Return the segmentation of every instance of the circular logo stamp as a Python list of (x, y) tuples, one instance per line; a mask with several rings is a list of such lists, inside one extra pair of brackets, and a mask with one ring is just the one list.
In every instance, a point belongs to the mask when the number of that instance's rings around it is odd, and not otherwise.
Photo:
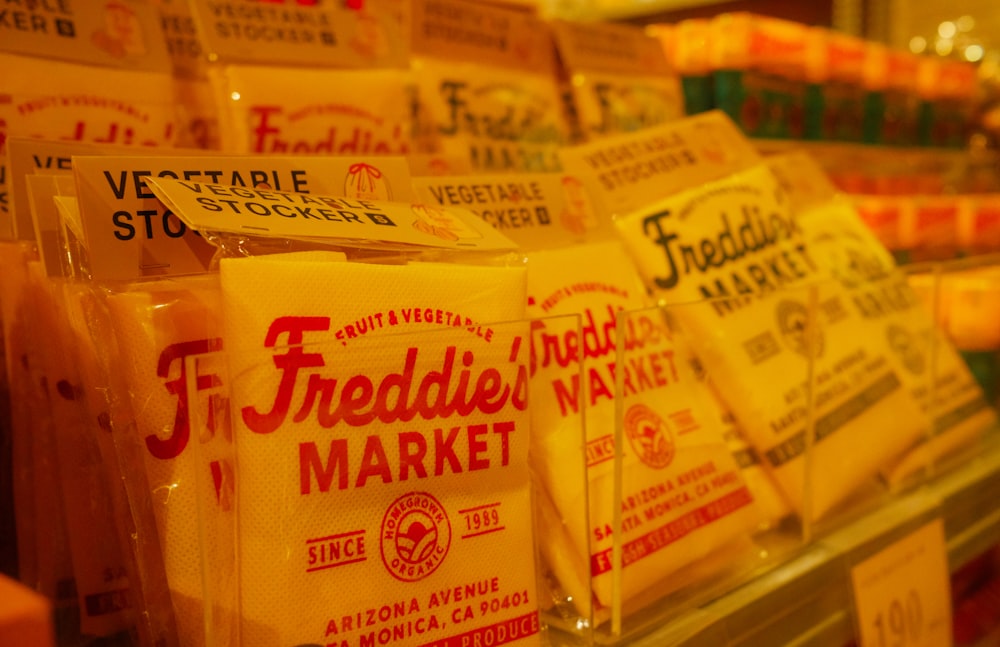
[(810, 345), (807, 333), (808, 311), (806, 307), (797, 301), (783, 300), (778, 303), (776, 310), (776, 317), (779, 330), (785, 343), (791, 350), (804, 356), (818, 358), (823, 354), (823, 339), (821, 331), (815, 330), (814, 344)]
[(425, 578), (438, 568), (447, 554), (451, 540), (451, 526), (444, 507), (430, 494), (423, 492), (410, 492), (396, 499), (386, 510), (381, 527), (381, 555), (383, 563), (392, 576), (401, 581), (412, 582)]
[(653, 410), (643, 404), (637, 404), (630, 407), (626, 412), (624, 418), (624, 429), (631, 446), (642, 462), (655, 469), (661, 469), (666, 467), (671, 463), (675, 453), (675, 445), (670, 431), (665, 421)]
[(924, 371), (926, 364), (925, 356), (918, 341), (911, 332), (898, 325), (892, 325), (887, 328), (886, 334), (889, 346), (899, 357), (904, 367), (914, 374), (920, 374)]

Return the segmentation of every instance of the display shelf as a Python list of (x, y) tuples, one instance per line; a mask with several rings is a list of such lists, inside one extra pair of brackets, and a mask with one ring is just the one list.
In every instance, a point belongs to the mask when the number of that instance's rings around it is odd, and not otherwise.
[(784, 564), (698, 609), (690, 610), (629, 643), (643, 647), (725, 645), (744, 647), (774, 645), (848, 645), (855, 639), (853, 599), (849, 568), (933, 519), (941, 516), (946, 532), (949, 565), (952, 570), (1000, 541), (1000, 444), (993, 433), (976, 455), (948, 472), (929, 480), (926, 485), (897, 497), (843, 527), (821, 537)]
[(638, 19), (673, 11), (677, 11), (722, 4), (728, 0), (549, 0), (550, 10), (554, 13), (563, 17), (571, 18), (608, 21)]

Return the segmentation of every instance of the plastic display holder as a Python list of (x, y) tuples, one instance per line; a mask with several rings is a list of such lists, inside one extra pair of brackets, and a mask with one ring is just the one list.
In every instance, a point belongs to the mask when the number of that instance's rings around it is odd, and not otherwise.
[(947, 472), (967, 462), (997, 437), (998, 428), (996, 411), (1000, 395), (1000, 326), (997, 322), (997, 297), (1000, 293), (1000, 256), (992, 255), (942, 262), (933, 262), (910, 265), (903, 267), (909, 282), (938, 333), (931, 338), (936, 350), (932, 356), (936, 378), (928, 387), (935, 403), (933, 441), (939, 448), (926, 457), (926, 470), (928, 477)]
[(550, 635), (558, 634), (557, 644), (591, 645), (595, 618), (589, 558), (590, 536), (588, 532), (590, 509), (586, 459), (589, 450), (596, 454), (596, 460), (607, 461), (611, 454), (603, 447), (588, 449), (584, 419), (589, 406), (585, 393), (584, 355), (575, 341), (582, 338), (582, 323), (579, 314), (531, 320), (531, 395), (529, 399), (532, 424), (532, 439), (529, 457), (533, 488), (533, 502), (539, 570), (538, 574), (539, 606), (542, 622), (549, 627)]
[[(708, 336), (697, 328), (707, 315), (735, 305), (729, 300), (710, 300), (618, 313), (616, 339), (615, 399), (616, 405), (614, 507), (603, 512), (612, 518), (612, 602), (598, 627), (598, 644), (627, 643), (669, 621), (679, 636), (714, 623), (697, 608), (772, 567), (802, 545), (803, 530), (763, 465), (761, 447), (752, 445), (726, 401), (724, 368), (711, 363), (732, 341), (733, 333), (716, 326)], [(803, 356), (795, 383), (808, 383), (810, 359)]]
[(392, 332), (412, 311), (381, 312), (385, 329), (347, 337), (329, 329), (328, 342), (310, 343), (320, 332), (319, 317), (284, 316), (275, 320), (258, 350), (245, 347), (240, 359), (227, 349), (232, 381), (230, 394), (235, 460), (236, 554), (241, 644), (461, 644), (464, 639), (485, 644), (538, 645), (545, 630), (539, 621), (539, 608), (549, 605), (539, 589), (529, 455), (534, 430), (530, 407), (531, 323), (525, 320), (444, 327), (431, 321), (426, 332)]
[(186, 355), (183, 359), (185, 404), (191, 421), (192, 437), (189, 441), (196, 463), (202, 468), (195, 471), (196, 511), (197, 542), (201, 567), (201, 605), (204, 633), (204, 645), (239, 646), (238, 593), (235, 534), (236, 530), (235, 490), (236, 466), (232, 430), (229, 388), (231, 383), (224, 354), (219, 347), (206, 353)]

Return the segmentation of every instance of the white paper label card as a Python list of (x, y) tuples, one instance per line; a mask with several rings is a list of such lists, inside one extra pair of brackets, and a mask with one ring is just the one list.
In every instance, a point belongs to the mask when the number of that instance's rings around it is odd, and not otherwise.
[(952, 628), (950, 583), (943, 523), (939, 517), (851, 568), (851, 575), (860, 643), (861, 647), (950, 647), (952, 643)]

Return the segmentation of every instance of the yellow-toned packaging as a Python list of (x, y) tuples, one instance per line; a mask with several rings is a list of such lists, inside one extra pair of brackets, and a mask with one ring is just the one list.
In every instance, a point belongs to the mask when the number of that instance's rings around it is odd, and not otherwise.
[[(116, 333), (120, 369), (130, 387), (128, 394), (134, 418), (134, 433), (143, 446), (144, 469), (150, 492), (164, 568), (171, 596), (180, 645), (237, 645), (235, 614), (236, 591), (233, 502), (234, 470), (230, 455), (231, 434), (222, 348), (219, 287), (217, 275), (138, 284), (107, 296), (107, 305)], [(192, 393), (204, 395), (192, 402)]]
[[(527, 406), (527, 323), (489, 325), (484, 322), (523, 318), (524, 268), (461, 267), (445, 264), (385, 265), (276, 256), (222, 261), (222, 275), (237, 454), (242, 640), (245, 645), (380, 641), (458, 645), (473, 641), (537, 645), (538, 633), (527, 464), (529, 425)], [(357, 584), (345, 589), (337, 584), (346, 578)], [(314, 298), (320, 285), (324, 298)]]
[[(858, 215), (854, 207), (846, 198), (836, 195), (814, 160), (801, 154), (792, 154), (770, 159), (770, 166), (786, 187), (816, 260), (848, 291), (850, 307), (870, 328), (869, 336), (883, 341), (891, 352), (887, 354), (901, 379), (928, 419), (925, 437), (905, 454), (884, 467), (884, 472), (890, 484), (898, 485), (916, 473), (932, 471), (939, 461), (974, 442), (997, 421), (996, 413), (946, 334), (948, 316), (961, 316), (962, 309), (951, 303), (940, 303), (944, 323), (938, 323), (903, 273), (896, 268), (892, 257)], [(921, 204), (925, 220), (952, 220), (957, 202), (953, 199)], [(946, 279), (936, 288), (945, 296), (950, 282)]]
[(36, 175), (27, 177), (32, 217), (38, 237), (39, 262), (31, 264), (30, 271), (36, 275), (35, 308), (36, 315), (35, 334), (45, 339), (38, 358), (48, 391), (48, 402), (54, 423), (57, 473), (64, 505), (68, 544), (72, 559), (75, 586), (80, 612), (80, 632), (85, 635), (106, 636), (131, 628), (134, 622), (133, 610), (136, 606), (130, 580), (131, 570), (127, 551), (121, 541), (120, 520), (115, 516), (123, 512), (114, 499), (115, 480), (111, 479), (100, 439), (106, 433), (99, 423), (101, 407), (94, 409), (88, 389), (94, 386), (87, 379), (88, 354), (94, 352), (88, 339), (79, 337), (71, 324), (70, 305), (64, 292), (64, 266), (59, 256), (60, 241), (49, 235), (47, 220), (59, 218), (54, 196), (74, 191), (66, 177)]
[[(135, 426), (124, 373), (118, 363), (113, 324), (101, 297), (88, 284), (74, 281), (64, 284), (66, 314), (76, 342), (74, 359), (77, 363), (86, 404), (100, 431), (95, 437), (108, 484), (111, 505), (106, 514), (113, 515), (120, 545), (128, 548), (124, 553), (128, 577), (129, 609), (139, 644), (173, 644), (176, 640), (175, 620), (155, 526), (154, 513), (140, 453), (131, 452), (124, 441)], [(60, 197), (60, 211), (64, 213), (72, 207), (70, 202)], [(102, 539), (109, 529), (106, 525), (100, 532)], [(146, 493), (144, 498), (134, 495), (137, 491)]]
[[(664, 142), (657, 148), (627, 135), (566, 152), (567, 170), (596, 175), (598, 189), (647, 286), (663, 300), (689, 338), (717, 390), (764, 459), (793, 509), (808, 521), (821, 518), (875, 476), (878, 471), (920, 437), (927, 421), (890, 363), (886, 345), (860, 334), (866, 324), (846, 307), (847, 294), (815, 260), (783, 190), (731, 126), (717, 114), (710, 113), (661, 130), (650, 141)], [(895, 433), (867, 437), (868, 428), (891, 426)], [(866, 450), (862, 456), (851, 450), (863, 436)], [(841, 459), (845, 455), (853, 456), (847, 469)]]
[[(200, 0), (189, 3), (187, 15), (178, 7), (168, 9), (180, 21), (190, 18), (199, 29), (180, 40), (207, 53), (208, 65), (185, 60), (179, 62), (209, 80), (219, 118), (218, 125), (222, 149), (231, 153), (343, 155), (404, 155), (414, 151), (412, 140), (413, 83), (405, 69), (407, 46), (403, 26), (407, 7), (396, 1), (374, 0), (357, 9), (338, 3), (315, 3), (276, 7), (261, 2), (250, 8), (239, 2), (208, 2)], [(206, 125), (192, 120), (189, 125), (201, 128)]]
[(684, 101), (678, 76), (671, 71), (660, 42), (637, 27), (596, 23), (588, 24), (554, 20), (552, 24), (562, 62), (566, 67), (580, 131), (585, 139), (590, 140), (604, 136), (643, 129), (680, 118), (684, 113)]
[[(684, 309), (684, 321), (715, 384), (762, 455), (795, 510), (810, 520), (828, 513), (919, 438), (926, 428), (926, 418), (903, 385), (886, 344), (863, 333), (870, 327), (846, 302), (850, 297), (817, 261), (781, 190), (765, 167), (760, 166), (676, 196), (616, 221), (650, 288), (672, 302), (723, 298)], [(893, 428), (892, 434), (869, 435), (871, 428)], [(852, 451), (863, 437), (866, 452)], [(853, 456), (846, 469), (842, 456)], [(760, 384), (772, 385), (762, 393)]]
[(608, 219), (600, 218), (582, 180), (569, 174), (515, 174), (425, 177), (414, 178), (414, 190), (418, 198), (428, 204), (437, 204), (447, 208), (462, 208), (470, 210), (487, 223), (526, 250), (559, 247), (570, 241), (581, 242), (590, 238), (606, 238), (614, 235), (614, 231)]
[(556, 80), (552, 38), (544, 24), (530, 14), (464, 0), (422, 0), (413, 3), (412, 24), (413, 69), (417, 75), (419, 104), (414, 133), (419, 146), (469, 160), (475, 173), (558, 171), (557, 149), (569, 136)]
[(4, 99), (0, 103), (0, 239), (11, 238), (2, 155), (5, 136), (25, 136), (76, 141), (102, 141), (131, 145), (143, 143), (169, 143), (173, 137), (167, 56), (154, 7), (141, 2), (110, 2), (95, 6), (84, 0), (64, 0), (56, 4), (35, 4), (11, 9), (0, 45), (0, 65), (4, 69), (3, 86)]
[[(166, 203), (229, 251), (267, 250), (282, 237), (346, 252), (316, 250), (222, 259), (220, 266), (237, 468), (236, 495), (241, 644), (344, 642), (539, 643), (528, 465), (528, 324), (523, 319), (525, 274), (522, 262), (481, 265), (410, 261), (417, 250), (442, 256), (447, 249), (507, 252), (514, 246), (472, 215), (415, 205), (317, 196), (331, 217), (272, 226), (270, 241), (232, 247), (224, 239), (244, 237), (242, 223), (259, 222), (260, 215), (223, 216), (198, 198), (215, 187), (162, 179), (149, 182)], [(306, 197), (270, 192), (281, 203)], [(346, 589), (337, 585), (346, 578), (358, 584)]]
[[(303, 190), (349, 191), (362, 172), (379, 174), (379, 192), (409, 196), (409, 178), (402, 160), (381, 160), (379, 168), (353, 158), (303, 160), (287, 156), (277, 160), (225, 157), (77, 157), (75, 166), (84, 213), (84, 228), (91, 255), (110, 245), (135, 250), (133, 255), (119, 251), (118, 264), (93, 264), (90, 274), (105, 287), (102, 303), (111, 337), (101, 345), (116, 375), (108, 390), (121, 404), (110, 418), (116, 433), (116, 451), (127, 466), (125, 480), (132, 506), (149, 513), (136, 521), (146, 545), (137, 548), (141, 569), (170, 595), (166, 605), (177, 641), (183, 645), (239, 645), (238, 599), (235, 539), (235, 476), (222, 336), (221, 305), (217, 274), (207, 274), (215, 248), (190, 231), (155, 199), (145, 178), (217, 179), (245, 186), (266, 185)], [(300, 217), (309, 219), (318, 202), (307, 198)], [(173, 273), (186, 274), (167, 280), (148, 280)], [(259, 199), (274, 202), (274, 196), (262, 190)], [(195, 241), (205, 247), (202, 253), (192, 253)], [(227, 187), (233, 198), (245, 188)], [(163, 231), (144, 228), (143, 223), (165, 227)], [(212, 199), (217, 214), (224, 205)], [(205, 189), (203, 195), (223, 196)]]
[[(161, 72), (106, 68), (0, 52), (0, 65), (5, 70), (4, 90), (10, 99), (0, 106), (0, 132), (12, 137), (26, 137), (75, 142), (89, 142), (123, 146), (171, 146), (175, 138), (173, 99), (169, 76)], [(15, 233), (10, 212), (0, 216), (0, 237), (11, 238)], [(6, 174), (0, 178), (0, 207), (8, 205)], [(48, 81), (39, 85), (40, 77)]]
[(760, 513), (759, 530), (766, 530), (775, 526), (791, 512), (789, 505), (768, 471), (760, 454), (751, 442), (731, 411), (707, 379), (704, 383), (706, 391), (702, 405), (707, 417), (711, 420), (718, 420), (722, 432), (722, 436), (740, 469), (740, 473), (752, 495)]
[[(622, 599), (627, 603), (642, 591), (655, 587), (661, 595), (676, 587), (670, 576), (685, 566), (752, 532), (760, 515), (722, 436), (719, 417), (711, 418), (695, 392), (699, 388), (682, 341), (674, 337), (659, 309), (646, 309), (645, 290), (620, 242), (609, 241), (529, 253), (529, 313), (537, 317), (580, 313), (582, 320), (580, 332), (550, 329), (542, 318), (534, 324), (532, 346), (535, 359), (532, 380), (533, 460), (570, 541), (558, 542), (560, 535), (543, 529), (543, 552), (556, 569), (585, 566), (591, 577), (594, 598), (600, 608), (612, 606), (614, 510), (621, 505), (623, 565)], [(614, 456), (622, 454), (621, 501), (616, 500)], [(585, 457), (579, 456), (578, 416), (582, 410), (586, 424)], [(586, 610), (588, 591), (569, 590), (579, 609)], [(574, 477), (580, 459), (586, 460), (586, 481)], [(563, 570), (556, 575), (570, 588), (576, 576)]]
[(224, 151), (235, 153), (346, 155), (405, 155), (415, 151), (412, 136), (412, 112), (413, 96), (408, 72), (396, 69), (345, 70), (237, 65), (225, 65), (210, 69), (210, 77), (222, 120), (220, 126)]
[[(281, 3), (259, 3), (249, 6), (239, 0), (190, 0), (189, 7), (198, 28), (199, 41), (209, 61), (225, 64), (235, 63), (257, 65), (328, 68), (405, 68), (408, 40), (405, 27), (408, 5), (401, 0), (370, 0), (357, 7), (341, 3), (311, 2)], [(178, 0), (163, 0), (169, 4)]]
[[(703, 442), (706, 452), (717, 459), (722, 472), (732, 465), (718, 428), (723, 416), (713, 400), (696, 405), (702, 395), (684, 355), (682, 342), (672, 337), (660, 313), (646, 307), (645, 289), (620, 243), (610, 241), (615, 234), (611, 221), (598, 212), (580, 178), (561, 174), (513, 174), (501, 176), (437, 177), (414, 180), (417, 196), (447, 207), (467, 207), (528, 251), (529, 314), (533, 315), (533, 463), (543, 486), (537, 504), (545, 564), (556, 575), (561, 594), (588, 622), (594, 612), (591, 601), (597, 600), (596, 619), (605, 620), (614, 600), (610, 552), (614, 530), (609, 499), (615, 496), (612, 458), (616, 423), (615, 399), (662, 414), (672, 447), (674, 430), (683, 428), (686, 437), (676, 444), (679, 457), (672, 466), (648, 467), (628, 443), (624, 498), (637, 502), (638, 482), (672, 488), (672, 477), (685, 471), (676, 466), (690, 462), (695, 453), (680, 448)], [(646, 598), (685, 586), (696, 576), (678, 572), (690, 561), (735, 538), (749, 535), (755, 513), (737, 507), (711, 525), (690, 530), (690, 538), (679, 535), (637, 562), (635, 558), (662, 529), (711, 496), (704, 489), (698, 497), (694, 478), (689, 492), (677, 485), (677, 496), (687, 501), (668, 510), (655, 511), (656, 501), (634, 504), (622, 539), (630, 550), (623, 594), (633, 607), (644, 588), (651, 589)], [(622, 357), (616, 357), (617, 327), (622, 324), (627, 345)], [(668, 410), (669, 404), (685, 401), (685, 411)], [(580, 346), (581, 333), (587, 349), (583, 357), (572, 349)], [(628, 377), (620, 388), (614, 378), (619, 371)], [(582, 438), (581, 417), (586, 417), (587, 438)]]
[[(101, 68), (60, 61), (46, 60), (12, 54), (0, 54), (0, 62), (5, 70), (5, 90), (10, 95), (15, 109), (7, 125), (7, 132), (11, 135), (116, 145), (169, 145), (174, 141), (173, 99), (169, 75), (152, 72)], [(48, 79), (45, 84), (38, 84), (38, 78)]]

